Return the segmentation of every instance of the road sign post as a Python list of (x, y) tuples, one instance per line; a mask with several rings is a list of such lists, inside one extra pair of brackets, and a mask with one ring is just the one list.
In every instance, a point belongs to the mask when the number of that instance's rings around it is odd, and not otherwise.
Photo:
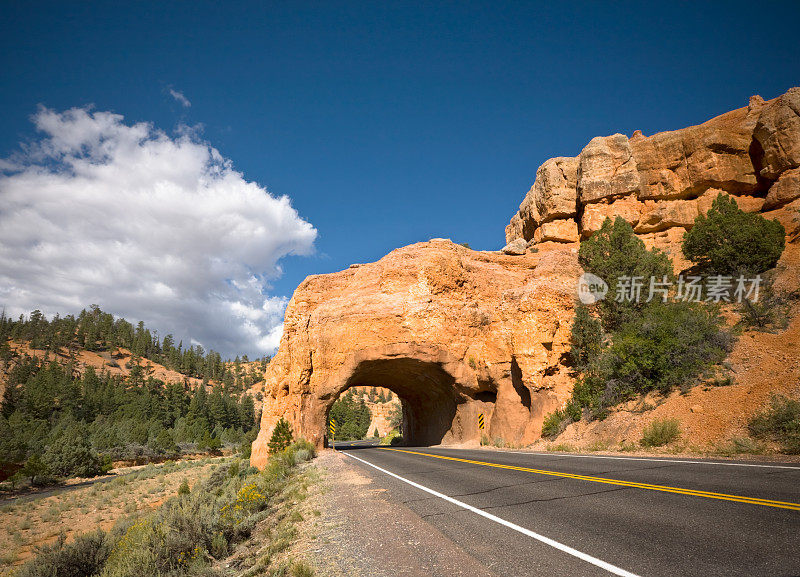
[(478, 415), (478, 426), (480, 430), (484, 430), (485, 426), (484, 416), (483, 412)]
[(335, 440), (336, 420), (332, 418), (330, 420), (329, 427), (331, 438), (331, 446), (335, 451)]

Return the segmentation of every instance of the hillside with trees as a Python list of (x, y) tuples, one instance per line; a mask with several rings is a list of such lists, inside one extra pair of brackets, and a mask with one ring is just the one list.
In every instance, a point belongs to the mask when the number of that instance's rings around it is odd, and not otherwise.
[[(93, 476), (107, 471), (116, 460), (139, 463), (162, 460), (196, 452), (216, 452), (225, 447), (243, 447), (246, 453), (257, 431), (257, 399), (248, 391), (259, 378), (267, 358), (252, 362), (245, 356), (225, 361), (214, 351), (205, 352), (197, 345), (184, 349), (182, 343), (175, 344), (170, 334), (161, 339), (140, 323), (136, 327), (93, 306), (76, 317), (55, 317), (49, 321), (38, 310), (15, 321), (0, 315), (0, 400), (0, 482), (9, 478), (13, 486), (23, 482), (40, 484), (63, 478)], [(92, 366), (92, 358), (101, 359), (99, 366)], [(122, 368), (115, 359), (125, 360)]]

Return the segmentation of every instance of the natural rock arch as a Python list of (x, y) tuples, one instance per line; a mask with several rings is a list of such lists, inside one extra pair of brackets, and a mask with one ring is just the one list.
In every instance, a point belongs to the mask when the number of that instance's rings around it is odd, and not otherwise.
[(261, 430), (253, 448), (252, 462), (257, 466), (263, 464), (271, 431), (280, 417), (290, 420), (296, 433), (322, 447), (328, 409), (340, 394), (351, 386), (382, 386), (395, 392), (403, 401), (408, 441), (415, 444), (478, 443), (482, 434), (477, 425), (477, 414), (484, 413), (487, 426), (482, 433), (516, 443), (529, 442), (539, 437), (543, 416), (567, 400), (572, 385), (564, 362), (579, 270), (575, 250), (557, 250), (520, 256), (474, 251), (442, 239), (397, 249), (376, 263), (354, 266), (342, 272), (310, 277), (299, 286), (287, 308), (282, 346), (267, 368)]
[(352, 386), (380, 386), (391, 391), (399, 397), (403, 404), (404, 418), (404, 432), (407, 442), (414, 445), (430, 445), (464, 440), (478, 437), (475, 408), (470, 401), (481, 395), (471, 394), (478, 387), (475, 372), (444, 350), (435, 346), (402, 343), (356, 351), (337, 373), (331, 376), (328, 383), (321, 388), (320, 398), (325, 411), (316, 410), (307, 426), (325, 432), (327, 413), (337, 398)]
[(418, 443), (477, 441), (474, 419), (479, 411), (487, 415), (487, 435), (522, 444), (539, 438), (543, 416), (565, 402), (573, 390), (566, 356), (579, 268), (577, 261), (578, 242), (597, 231), (606, 217), (622, 216), (647, 245), (665, 249), (679, 268), (683, 266), (680, 244), (684, 233), (722, 191), (733, 196), (743, 210), (779, 219), (789, 231), (795, 230), (794, 211), (800, 207), (800, 86), (769, 102), (753, 96), (748, 106), (722, 115), (697, 126), (645, 137), (638, 131), (630, 138), (620, 134), (593, 139), (578, 156), (549, 159), (537, 171), (536, 180), (506, 230), (508, 254), (473, 251), (442, 238), (404, 247), (369, 265), (356, 265), (337, 273), (308, 277), (296, 291), (287, 308), (281, 346), (266, 371), (261, 430), (253, 446), (252, 462), (258, 467), (266, 461), (267, 442), (278, 419), (285, 416), (300, 434), (321, 446), (327, 409), (344, 388), (358, 384), (391, 386), (404, 392)]

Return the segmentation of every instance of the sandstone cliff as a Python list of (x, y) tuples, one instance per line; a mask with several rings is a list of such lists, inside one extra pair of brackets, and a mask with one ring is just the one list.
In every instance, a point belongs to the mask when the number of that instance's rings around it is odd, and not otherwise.
[(800, 198), (800, 88), (792, 88), (782, 96), (766, 102), (758, 96), (752, 97), (748, 106), (719, 116), (699, 125), (646, 137), (638, 131), (630, 138), (621, 134), (593, 138), (577, 157), (560, 157), (547, 160), (537, 171), (535, 181), (506, 229), (506, 243), (522, 239), (530, 245), (549, 242), (574, 243), (598, 230), (607, 216), (621, 216), (633, 226), (636, 233), (649, 245), (665, 249), (677, 257), (683, 232), (691, 227), (697, 215), (708, 210), (714, 198), (721, 192), (732, 195), (744, 211), (773, 211)]
[[(544, 416), (564, 403), (573, 390), (566, 355), (580, 268), (577, 262), (577, 243), (599, 229), (606, 216), (625, 218), (647, 245), (665, 249), (681, 269), (680, 240), (698, 214), (706, 212), (720, 191), (733, 196), (741, 208), (778, 218), (791, 234), (795, 228), (794, 209), (800, 208), (800, 88), (794, 88), (767, 103), (756, 95), (746, 107), (726, 113), (701, 125), (646, 137), (637, 131), (631, 138), (620, 134), (592, 139), (577, 157), (552, 158), (538, 168), (535, 181), (506, 230), (507, 246), (500, 252), (476, 252), (440, 238), (396, 250), (379, 261), (332, 274), (308, 277), (297, 289), (288, 306), (280, 349), (267, 368), (261, 430), (253, 446), (253, 464), (265, 463), (268, 440), (279, 417), (288, 418), (297, 433), (322, 446), (328, 408), (350, 386), (376, 386), (391, 389), (403, 402), (405, 436), (414, 444), (477, 442), (483, 434), (521, 445), (538, 439)], [(794, 246), (778, 264), (783, 272), (775, 283), (799, 287)], [(478, 430), (477, 415), (486, 415), (487, 430)]]

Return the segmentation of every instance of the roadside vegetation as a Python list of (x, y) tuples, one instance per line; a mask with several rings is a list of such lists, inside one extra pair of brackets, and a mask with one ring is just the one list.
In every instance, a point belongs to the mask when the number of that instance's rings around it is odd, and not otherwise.
[[(576, 379), (572, 395), (564, 407), (546, 415), (541, 436), (554, 440), (571, 422), (606, 418), (611, 407), (654, 391), (666, 395), (676, 389), (686, 390), (702, 381), (716, 365), (720, 365), (732, 348), (733, 338), (722, 318), (722, 303), (675, 298), (673, 266), (667, 255), (657, 250), (648, 250), (626, 221), (618, 217), (605, 220), (600, 230), (579, 247), (579, 261), (583, 268), (605, 280), (609, 286), (606, 298), (591, 306), (578, 303), (571, 331), (571, 359)], [(684, 254), (696, 264), (697, 271), (729, 276), (762, 274), (774, 267), (784, 248), (784, 228), (776, 221), (769, 221), (757, 214), (748, 214), (738, 209), (734, 200), (720, 194), (707, 215), (698, 217), (693, 228), (684, 236)], [(765, 299), (758, 303), (744, 299), (743, 323), (772, 326), (786, 316), (777, 307), (767, 284)], [(643, 446), (658, 446), (672, 442), (680, 435), (675, 423), (652, 423), (642, 440)], [(634, 277), (642, 277), (646, 282), (639, 298), (615, 298), (631, 288), (619, 284)], [(669, 298), (647, 298), (650, 277), (671, 285)]]
[(27, 560), (36, 553), (36, 547), (56, 543), (61, 536), (68, 541), (80, 534), (100, 528), (108, 531), (118, 520), (133, 514), (146, 513), (180, 491), (183, 486), (188, 490), (219, 467), (228, 465), (232, 458), (214, 457), (194, 460), (174, 461), (120, 470), (116, 477), (101, 478), (89, 483), (55, 487), (44, 492), (0, 500), (0, 551), (4, 552), (0, 560), (0, 575), (5, 573), (13, 564)]
[[(54, 544), (42, 547), (34, 559), (14, 571), (14, 577), (144, 577), (196, 575), (266, 575), (313, 575), (313, 569), (301, 560), (295, 560), (282, 555), (291, 545), (296, 535), (296, 525), (303, 517), (293, 507), (304, 498), (309, 479), (298, 481), (302, 475), (297, 466), (315, 457), (314, 446), (302, 439), (270, 457), (264, 471), (259, 472), (244, 461), (236, 459), (219, 466), (203, 481), (197, 483), (188, 491), (182, 488), (154, 511), (134, 514), (120, 521), (109, 531), (100, 530), (82, 535), (72, 540), (59, 537)], [(256, 532), (259, 536), (257, 545), (240, 547)]]
[(676, 441), (681, 436), (680, 422), (676, 419), (664, 419), (662, 420), (656, 420), (651, 423), (644, 429), (640, 443), (644, 447), (659, 447)]
[(778, 444), (782, 452), (789, 454), (800, 454), (800, 400), (787, 398), (776, 394), (771, 400), (769, 407), (752, 418), (748, 423), (749, 432), (755, 439), (771, 441)]
[(105, 372), (99, 374), (89, 366), (81, 376), (68, 365), (29, 357), (21, 360), (7, 373), (7, 383), (0, 407), (0, 473), (6, 489), (14, 489), (24, 484), (41, 485), (72, 477), (89, 477), (105, 473), (111, 468), (112, 460), (141, 463), (178, 458), (182, 454), (200, 451), (216, 453), (224, 446), (235, 447), (252, 442), (257, 422), (252, 398), (246, 394), (233, 394), (220, 385), (208, 393), (203, 385), (192, 389), (183, 384), (167, 384), (146, 374), (141, 366), (134, 367), (128, 377), (112, 376)]

